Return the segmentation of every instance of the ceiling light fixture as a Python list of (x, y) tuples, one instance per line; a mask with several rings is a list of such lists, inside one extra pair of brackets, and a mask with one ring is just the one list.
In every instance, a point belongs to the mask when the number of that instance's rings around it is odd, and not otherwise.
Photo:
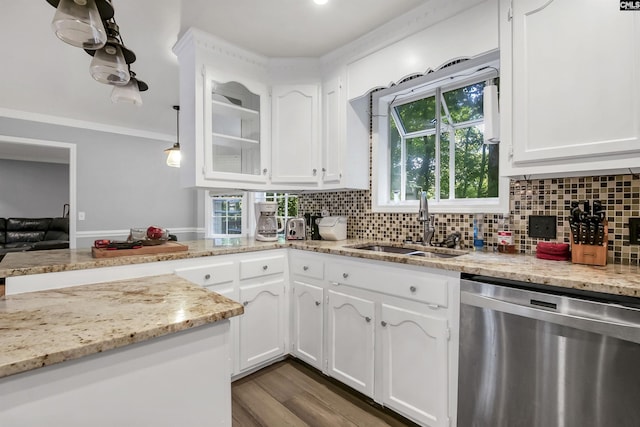
[(136, 57), (134, 52), (126, 48), (120, 39), (119, 28), (113, 19), (106, 23), (108, 37), (107, 42), (102, 49), (94, 50), (85, 50), (89, 55), (93, 56), (90, 66), (90, 72), (93, 78), (100, 83), (116, 85), (126, 85), (129, 81), (130, 77), (128, 64), (135, 62)]
[(124, 90), (113, 90), (111, 96), (112, 102), (128, 102), (137, 105), (142, 105), (142, 100), (139, 92), (148, 90), (147, 84), (135, 78), (135, 73), (130, 71), (130, 64), (136, 61), (136, 54), (125, 46), (117, 24), (114, 17), (114, 11), (111, 0), (45, 0), (52, 6), (57, 8), (52, 23), (52, 28), (60, 39), (74, 46), (83, 48), (92, 58), (90, 66), (90, 74), (98, 82), (118, 87), (122, 86)]
[(328, 0), (314, 0), (314, 4), (315, 3), (318, 5), (324, 5), (328, 3)]
[(107, 35), (102, 21), (112, 18), (114, 12), (110, 1), (106, 0), (47, 0), (50, 5), (56, 7), (56, 12), (52, 21), (51, 25), (57, 37), (63, 41), (73, 46), (88, 49), (98, 49), (104, 46), (107, 40)]
[(179, 112), (180, 108), (179, 105), (174, 105), (172, 109), (176, 110), (177, 122), (177, 132), (176, 130), (177, 138), (177, 142), (173, 144), (173, 146), (163, 151), (168, 155), (166, 162), (168, 166), (173, 167), (180, 167), (181, 156), (179, 140)]
[(137, 106), (141, 106), (143, 104), (140, 92), (148, 90), (148, 85), (144, 82), (136, 78), (136, 74), (129, 69), (130, 77), (131, 75), (129, 82), (123, 86), (115, 84), (111, 94), (111, 99), (113, 103), (130, 103)]

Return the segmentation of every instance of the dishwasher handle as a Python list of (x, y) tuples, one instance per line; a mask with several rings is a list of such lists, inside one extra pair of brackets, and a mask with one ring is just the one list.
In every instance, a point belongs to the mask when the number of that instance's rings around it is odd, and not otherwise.
[(592, 318), (563, 313), (558, 313), (529, 306), (513, 303), (490, 297), (473, 293), (461, 291), (461, 303), (473, 306), (516, 315), (570, 327), (577, 329), (613, 337), (640, 344), (640, 325), (612, 321)]

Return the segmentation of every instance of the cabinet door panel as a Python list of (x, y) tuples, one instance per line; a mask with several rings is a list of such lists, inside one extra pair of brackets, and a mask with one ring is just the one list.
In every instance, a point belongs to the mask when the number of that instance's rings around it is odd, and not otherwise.
[(265, 168), (269, 147), (269, 98), (266, 84), (247, 80), (241, 82), (235, 81), (236, 75), (224, 73), (206, 66), (203, 71), (203, 121), (197, 121), (202, 127), (202, 147), (196, 151), (196, 174), (201, 173), (203, 182), (213, 185), (220, 181), (242, 182), (255, 185), (266, 183)]
[(244, 370), (285, 353), (284, 324), (284, 283), (282, 279), (240, 288), (240, 300), (245, 306), (245, 313), (239, 317), (239, 326), (240, 346), (239, 350), (240, 362), (240, 369)]
[(328, 294), (328, 374), (358, 391), (368, 396), (373, 396), (374, 376), (374, 343), (375, 305), (374, 301), (335, 291), (329, 289)]
[(511, 100), (513, 104), (513, 160), (517, 163), (561, 159), (574, 159), (619, 153), (640, 152), (640, 42), (640, 18), (637, 13), (623, 12), (603, 1), (565, 0), (514, 0), (513, 5), (512, 34), (513, 79)]
[(323, 312), (324, 308), (323, 299), (323, 288), (302, 282), (294, 280), (293, 285), (294, 290), (293, 305), (293, 351), (296, 356), (318, 369), (322, 369), (323, 320)]
[(392, 305), (382, 304), (381, 315), (382, 357), (383, 369), (383, 401), (385, 405), (413, 419), (430, 426), (448, 426), (448, 395), (448, 354), (447, 345), (448, 335), (447, 320), (428, 316), (418, 312)]
[(272, 100), (273, 134), (272, 143), (272, 182), (284, 183), (288, 182), (299, 183), (317, 183), (319, 170), (318, 152), (319, 130), (318, 122), (319, 116), (318, 85), (294, 85), (294, 86), (273, 87)]
[(342, 177), (343, 144), (345, 139), (343, 130), (344, 128), (345, 105), (346, 101), (343, 94), (340, 79), (336, 78), (325, 83), (323, 87), (323, 94), (324, 126), (322, 152), (322, 176), (323, 182), (327, 183), (340, 182)]

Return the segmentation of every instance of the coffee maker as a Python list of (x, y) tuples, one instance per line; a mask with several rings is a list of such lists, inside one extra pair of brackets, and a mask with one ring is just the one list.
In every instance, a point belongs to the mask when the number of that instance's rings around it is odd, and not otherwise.
[(255, 238), (258, 241), (278, 241), (278, 233), (283, 231), (284, 227), (278, 228), (278, 219), (276, 216), (278, 206), (277, 202), (256, 202), (255, 205), (256, 223)]

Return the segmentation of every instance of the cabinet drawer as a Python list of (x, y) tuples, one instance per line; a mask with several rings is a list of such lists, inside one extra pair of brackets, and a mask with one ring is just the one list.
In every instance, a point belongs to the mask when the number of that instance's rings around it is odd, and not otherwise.
[(268, 257), (250, 260), (246, 260), (240, 261), (240, 280), (280, 273), (284, 273), (285, 264), (285, 260), (284, 256), (277, 256), (273, 257)]
[(296, 256), (291, 258), (291, 263), (290, 270), (293, 275), (298, 275), (316, 279), (321, 280), (324, 278), (324, 263), (322, 260), (316, 259), (309, 257), (300, 257)]
[(359, 288), (427, 303), (434, 306), (443, 307), (448, 307), (448, 278), (429, 273), (416, 271), (408, 271), (392, 267), (382, 267), (374, 264), (339, 263), (331, 263), (326, 273), (328, 281), (333, 284), (347, 285)]
[(231, 262), (223, 262), (225, 263), (220, 263), (194, 267), (176, 269), (175, 274), (185, 279), (202, 286), (208, 286), (231, 282), (235, 279), (237, 272), (235, 263)]

